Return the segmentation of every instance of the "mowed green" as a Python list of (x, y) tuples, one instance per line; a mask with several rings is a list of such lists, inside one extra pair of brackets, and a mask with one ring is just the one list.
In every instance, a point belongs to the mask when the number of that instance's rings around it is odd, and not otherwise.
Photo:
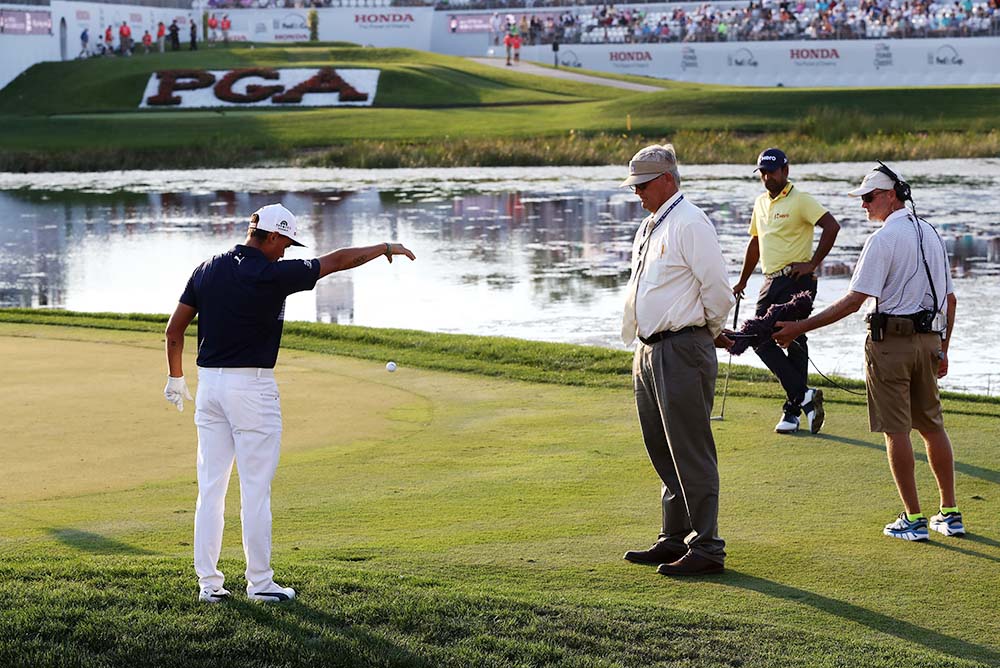
[[(0, 665), (293, 666), (994, 666), (1000, 664), (1000, 632), (996, 593), (1000, 588), (1000, 460), (996, 402), (950, 400), (947, 424), (956, 445), (959, 499), (972, 535), (916, 545), (881, 537), (881, 527), (899, 507), (878, 436), (868, 433), (863, 405), (833, 389), (823, 436), (779, 437), (770, 432), (777, 403), (747, 394), (728, 397), (725, 421), (714, 423), (722, 480), (720, 530), (728, 542), (727, 573), (700, 580), (671, 580), (620, 559), (625, 549), (649, 545), (659, 528), (659, 486), (643, 451), (628, 385), (605, 387), (541, 383), (417, 368), (418, 353), (400, 348), (398, 373), (386, 373), (380, 348), (371, 360), (284, 349), (277, 367), (285, 422), (282, 459), (273, 487), (274, 563), (279, 579), (301, 593), (293, 604), (271, 607), (250, 604), (239, 594), (242, 567), (236, 475), (231, 486), (222, 564), (236, 600), (213, 608), (197, 603), (191, 544), (196, 439), (190, 406), (181, 414), (163, 400), (162, 336), (154, 332), (104, 330), (7, 322), (0, 324), (5, 389), (0, 508)], [(917, 477), (927, 510), (936, 504), (933, 481), (923, 459)]]
[[(662, 88), (662, 92), (643, 93), (498, 69), (455, 57), (402, 49), (376, 49), (329, 45), (257, 45), (135, 57), (36, 64), (0, 93), (0, 169), (61, 169), (134, 168), (289, 163), (305, 159), (319, 165), (380, 166), (547, 164), (608, 164), (632, 153), (637, 142), (681, 136), (685, 162), (752, 161), (762, 142), (795, 146), (798, 162), (867, 159), (872, 152), (886, 158), (993, 156), (1000, 142), (996, 119), (1000, 103), (1000, 86), (976, 86), (899, 89), (768, 89), (695, 84), (631, 77)], [(152, 110), (138, 108), (149, 76), (158, 70), (322, 66), (381, 69), (379, 88), (372, 108)], [(581, 138), (596, 138), (597, 155), (580, 149)], [(624, 135), (627, 146), (619, 150), (612, 142)], [(459, 144), (458, 153), (441, 149)], [(310, 150), (308, 159), (293, 151)]]

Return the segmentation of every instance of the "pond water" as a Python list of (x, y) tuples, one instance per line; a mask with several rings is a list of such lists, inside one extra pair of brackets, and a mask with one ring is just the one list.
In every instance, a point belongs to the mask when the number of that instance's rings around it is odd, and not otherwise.
[[(398, 240), (410, 246), (419, 261), (378, 262), (322, 280), (315, 291), (288, 298), (287, 319), (516, 337), (621, 348), (618, 332), (632, 236), (644, 213), (631, 191), (616, 188), (625, 171), (620, 167), (574, 168), (486, 168), (385, 170), (271, 169), (0, 175), (0, 305), (126, 312), (171, 312), (189, 274), (200, 261), (242, 240), (248, 215), (262, 204), (280, 201), (298, 215), (309, 249), (292, 249), (285, 257), (308, 257), (340, 247)], [(993, 394), (1000, 379), (997, 300), (1000, 295), (1000, 220), (995, 193), (1000, 191), (1000, 160), (943, 160), (894, 164), (912, 182), (919, 213), (934, 223), (948, 243), (959, 306), (949, 374), (943, 386)], [(821, 270), (818, 306), (825, 306), (843, 294), (864, 239), (875, 227), (866, 221), (858, 200), (845, 195), (872, 166), (863, 163), (793, 165), (791, 179), (832, 211), (844, 229)], [(735, 282), (742, 260), (749, 211), (762, 188), (748, 166), (719, 165), (682, 168), (683, 191), (713, 218)], [(814, 334), (809, 351), (821, 371), (862, 378), (863, 322), (858, 314)], [(758, 272), (750, 284), (740, 319), (749, 318), (761, 278)], [(736, 360), (761, 366), (751, 351)]]

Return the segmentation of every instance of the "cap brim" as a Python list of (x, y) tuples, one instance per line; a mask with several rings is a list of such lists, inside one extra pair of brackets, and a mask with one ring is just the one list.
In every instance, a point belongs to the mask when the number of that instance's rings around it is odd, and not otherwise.
[(653, 174), (641, 174), (631, 175), (622, 182), (619, 187), (624, 187), (646, 183), (660, 176), (666, 172), (660, 172)]
[(866, 185), (863, 184), (857, 188), (850, 191), (847, 194), (854, 197), (859, 197), (879, 189), (881, 189), (876, 186), (870, 184)]
[(760, 166), (756, 167), (753, 173), (761, 172), (765, 172), (769, 173), (780, 169), (785, 165), (777, 165), (772, 167), (764, 166)]
[(301, 247), (305, 247), (305, 244), (302, 243), (287, 235), (281, 234), (279, 231), (279, 234), (290, 241), (292, 245)]

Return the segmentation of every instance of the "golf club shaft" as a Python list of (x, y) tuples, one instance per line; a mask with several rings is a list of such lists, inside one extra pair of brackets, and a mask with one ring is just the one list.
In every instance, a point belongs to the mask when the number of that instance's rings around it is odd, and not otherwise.
[[(719, 417), (717, 418), (720, 420), (724, 419), (725, 404), (728, 392), (728, 385), (730, 376), (732, 361), (732, 353), (730, 352), (727, 366), (727, 370), (724, 388), (723, 399)], [(742, 296), (737, 294), (734, 312), (733, 329), (735, 331), (738, 323), (739, 309)]]

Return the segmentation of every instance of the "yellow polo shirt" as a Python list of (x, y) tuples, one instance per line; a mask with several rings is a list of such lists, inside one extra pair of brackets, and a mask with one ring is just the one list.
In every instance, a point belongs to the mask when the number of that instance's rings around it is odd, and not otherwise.
[(792, 263), (810, 261), (813, 253), (813, 234), (815, 225), (828, 211), (807, 194), (788, 183), (778, 196), (772, 199), (769, 192), (765, 191), (755, 201), (748, 234), (758, 237), (762, 269), (765, 274), (773, 273)]

